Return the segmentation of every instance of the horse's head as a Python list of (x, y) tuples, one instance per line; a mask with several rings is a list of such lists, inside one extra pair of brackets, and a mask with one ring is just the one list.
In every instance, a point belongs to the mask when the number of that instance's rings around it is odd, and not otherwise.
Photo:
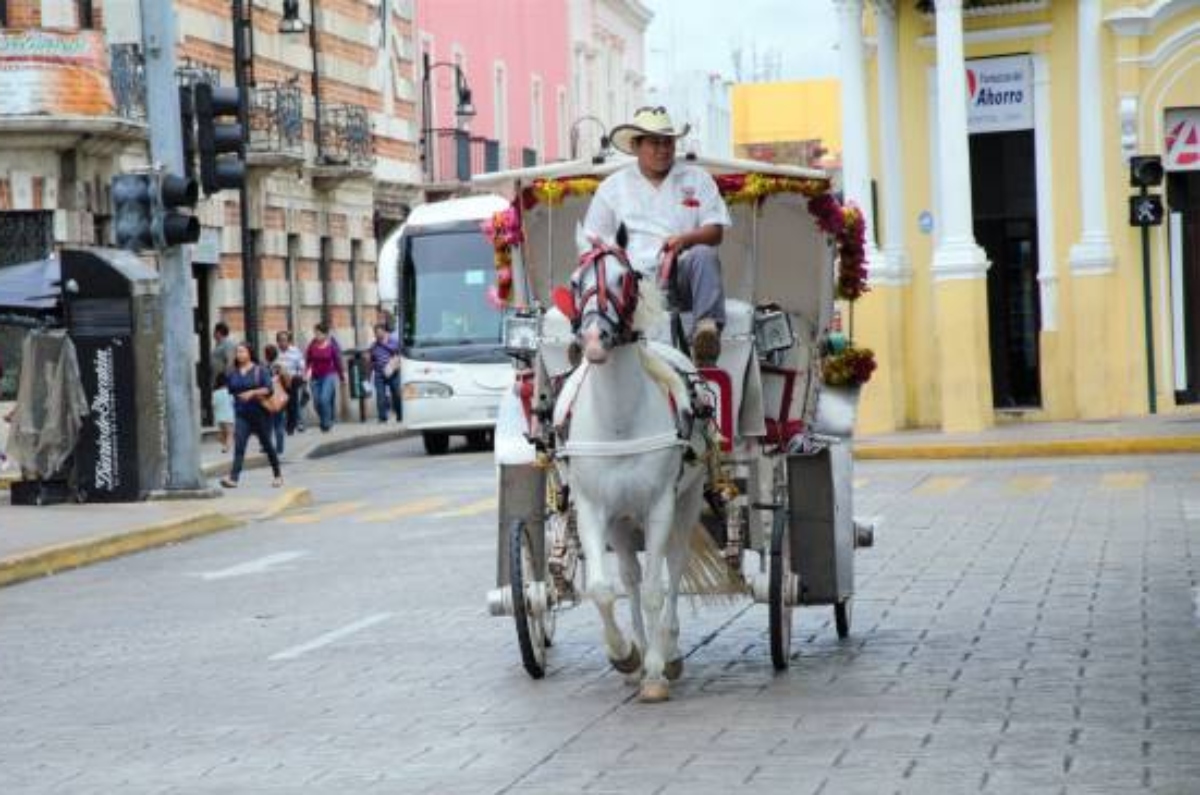
[(590, 363), (603, 363), (614, 346), (632, 342), (640, 329), (637, 314), (640, 301), (640, 274), (631, 265), (625, 252), (627, 235), (622, 224), (612, 245), (599, 239), (586, 237), (581, 230), (577, 230), (577, 239), (581, 252), (579, 264), (572, 276), (570, 290), (572, 312), (568, 312), (573, 324), (577, 342)]

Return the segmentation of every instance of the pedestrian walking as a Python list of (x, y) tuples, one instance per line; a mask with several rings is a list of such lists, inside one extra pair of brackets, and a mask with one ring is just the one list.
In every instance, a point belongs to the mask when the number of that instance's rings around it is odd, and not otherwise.
[(227, 454), (234, 439), (235, 412), (233, 398), (228, 388), (227, 377), (227, 372), (219, 372), (216, 377), (212, 398), (213, 402), (214, 421), (218, 429), (218, 437), (221, 447), (221, 454)]
[[(279, 390), (286, 393), (287, 389), (286, 378), (277, 345), (269, 344), (264, 348), (264, 357), (271, 379), (272, 392)], [(281, 456), (285, 453), (286, 421), (287, 413), (286, 409), (270, 415), (269, 420), (276, 452)], [(289, 395), (288, 406), (292, 403)]]
[(214, 325), (213, 334), (214, 345), (210, 353), (210, 376), (214, 389), (217, 375), (225, 373), (231, 369), (234, 363), (234, 350), (235, 344), (231, 337), (227, 323), (219, 322)]
[(400, 353), (398, 343), (383, 323), (374, 325), (375, 339), (368, 352), (370, 359), (379, 423), (388, 422), (389, 406), (394, 411), (397, 421), (401, 421), (400, 374)]
[(235, 401), (235, 439), (233, 464), (229, 475), (219, 481), (224, 488), (237, 488), (244, 460), (246, 446), (251, 435), (257, 437), (268, 457), (273, 473), (272, 487), (280, 487), (283, 483), (280, 462), (273, 445), (269, 425), (271, 415), (260, 402), (271, 395), (271, 381), (267, 370), (255, 362), (252, 352), (245, 342), (235, 346), (233, 369), (229, 373), (227, 379), (228, 388)]
[(279, 351), (279, 359), (282, 371), (286, 376), (285, 382), (289, 397), (286, 413), (286, 433), (291, 436), (297, 431), (304, 432), (304, 427), (301, 398), (305, 387), (305, 361), (303, 352), (293, 342), (291, 331), (279, 331), (276, 336), (276, 341)]
[(305, 355), (306, 365), (306, 378), (312, 391), (322, 433), (327, 432), (333, 427), (337, 398), (337, 385), (339, 381), (344, 385), (346, 378), (338, 344), (329, 334), (327, 325), (319, 322), (314, 328), (314, 338), (310, 343)]

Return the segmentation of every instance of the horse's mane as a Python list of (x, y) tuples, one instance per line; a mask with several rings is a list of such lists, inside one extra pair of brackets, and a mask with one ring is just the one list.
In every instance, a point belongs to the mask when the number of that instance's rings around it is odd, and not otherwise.
[(639, 281), (638, 288), (639, 297), (632, 323), (634, 330), (644, 332), (654, 328), (663, 320), (665, 313), (662, 292), (652, 278), (643, 276)]

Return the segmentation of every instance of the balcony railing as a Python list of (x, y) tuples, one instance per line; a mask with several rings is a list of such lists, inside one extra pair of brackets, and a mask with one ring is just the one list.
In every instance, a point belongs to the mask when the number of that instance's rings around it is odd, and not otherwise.
[(321, 166), (339, 166), (357, 170), (372, 168), (375, 162), (372, 127), (368, 110), (363, 106), (347, 104), (337, 104), (323, 106), (321, 122)]
[(115, 44), (110, 46), (110, 81), (114, 97), (117, 116), (133, 121), (145, 122), (147, 117), (146, 104), (146, 87), (144, 57), (138, 44)]
[(249, 134), (248, 149), (250, 155), (273, 156), (291, 159), (304, 159), (304, 147), (303, 92), (294, 81), (279, 83), (265, 83), (251, 91), (251, 104), (249, 110)]

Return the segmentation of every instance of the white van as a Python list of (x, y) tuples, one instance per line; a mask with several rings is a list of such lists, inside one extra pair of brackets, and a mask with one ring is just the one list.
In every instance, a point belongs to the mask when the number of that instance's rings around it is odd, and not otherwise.
[(487, 301), (487, 290), (494, 282), (493, 248), (481, 229), (482, 223), (509, 206), (500, 196), (486, 195), (444, 200), (414, 207), (405, 224), (385, 240), (378, 255), (379, 302), (395, 316), (402, 357), (401, 379), (404, 426), (422, 432), (426, 451), (433, 456), (447, 452), (450, 435), (465, 435), (472, 448), (484, 449), (492, 439), (500, 396), (512, 383), (514, 370), (501, 345), (502, 312)]

